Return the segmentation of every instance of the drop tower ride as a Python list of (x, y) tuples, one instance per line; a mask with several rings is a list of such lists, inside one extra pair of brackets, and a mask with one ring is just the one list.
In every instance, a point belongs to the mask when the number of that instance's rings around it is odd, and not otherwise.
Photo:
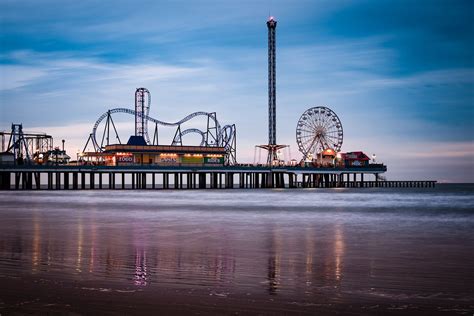
[[(270, 17), (267, 22), (268, 34), (268, 93), (269, 125), (269, 146), (276, 145), (276, 60), (275, 56), (276, 50), (276, 45), (275, 40), (277, 21), (272, 17)], [(273, 148), (269, 148), (268, 153), (268, 159), (267, 163), (271, 163), (276, 157), (276, 153)]]
[(267, 21), (268, 37), (268, 130), (269, 136), (268, 145), (259, 145), (260, 148), (267, 150), (268, 154), (267, 159), (267, 164), (270, 166), (278, 161), (277, 151), (281, 149), (287, 147), (287, 145), (277, 145), (276, 138), (276, 30), (277, 22), (273, 16), (270, 16)]

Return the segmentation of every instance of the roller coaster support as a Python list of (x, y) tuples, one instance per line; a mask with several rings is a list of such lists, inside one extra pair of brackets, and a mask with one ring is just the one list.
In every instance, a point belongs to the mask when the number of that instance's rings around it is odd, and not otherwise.
[(217, 119), (216, 114), (217, 113), (213, 112), (207, 116), (207, 127), (205, 143), (206, 146), (219, 146), (220, 144), (220, 140)]
[[(228, 140), (230, 142), (226, 144), (225, 149), (226, 147), (225, 164), (228, 165), (233, 165), (237, 163), (236, 156), (236, 129), (235, 124), (231, 124), (230, 132), (228, 128), (227, 127), (224, 131), (223, 139)], [(227, 134), (230, 133), (230, 135)]]
[(158, 136), (158, 123), (155, 122), (155, 127), (153, 139), (152, 145), (159, 145)]
[(101, 144), (101, 146), (100, 146), (102, 149), (105, 148), (104, 144), (104, 138), (106, 139), (106, 143), (105, 145), (110, 145), (110, 141), (109, 143), (110, 137), (110, 126), (112, 125), (113, 128), (115, 132), (116, 138), (119, 144), (121, 144), (121, 142), (116, 128), (111, 115), (110, 111), (111, 110), (107, 111), (107, 117), (103, 134)]
[(181, 127), (179, 124), (178, 127), (175, 133), (175, 135), (172, 142), (172, 146), (182, 146), (182, 136)]
[(11, 152), (14, 154), (14, 158), (16, 162), (20, 159), (26, 159), (26, 161), (30, 161), (31, 157), (28, 149), (28, 145), (23, 132), (22, 128), (22, 124), (12, 124), (9, 142), (7, 148), (7, 152)]

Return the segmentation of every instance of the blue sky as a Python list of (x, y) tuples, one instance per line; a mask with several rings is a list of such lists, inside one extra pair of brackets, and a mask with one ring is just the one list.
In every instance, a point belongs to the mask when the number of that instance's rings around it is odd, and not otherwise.
[[(57, 144), (65, 137), (67, 150), (73, 153), (83, 146), (95, 120), (108, 109), (116, 107), (133, 107), (134, 88), (146, 86), (152, 93), (151, 116), (166, 121), (175, 121), (194, 111), (216, 111), (221, 124), (236, 123), (238, 132), (238, 157), (240, 162), (253, 162), (255, 145), (267, 143), (267, 32), (265, 22), (270, 12), (277, 20), (277, 141), (290, 145), (292, 158), (300, 158), (295, 140), (296, 122), (308, 107), (326, 105), (338, 114), (344, 127), (343, 151), (362, 150), (388, 164), (390, 179), (436, 179), (441, 181), (474, 182), (474, 1), (191, 1), (16, 1), (2, 0), (0, 6), (0, 129), (7, 130), (12, 122), (22, 122), (26, 130), (46, 132), (54, 136)], [(132, 117), (119, 118), (123, 135), (131, 134)], [(163, 130), (161, 138), (163, 143), (170, 142), (172, 131)]]

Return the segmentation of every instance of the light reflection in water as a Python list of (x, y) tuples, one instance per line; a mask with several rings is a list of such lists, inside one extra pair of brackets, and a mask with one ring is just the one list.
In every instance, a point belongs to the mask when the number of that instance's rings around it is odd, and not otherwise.
[(33, 218), (33, 232), (32, 253), (32, 271), (35, 272), (38, 270), (38, 265), (41, 258), (41, 252), (40, 254), (41, 246), (41, 225), (40, 220), (38, 214), (34, 211)]
[(132, 227), (133, 236), (134, 258), (134, 269), (133, 284), (136, 286), (147, 286), (149, 277), (147, 273), (147, 226), (143, 225), (135, 225), (135, 222)]
[(315, 248), (314, 242), (315, 244), (315, 237), (312, 229), (307, 228), (305, 231), (306, 231), (305, 238), (305, 265), (306, 281), (305, 283), (307, 287), (312, 287), (313, 268), (314, 246)]
[(281, 270), (281, 241), (278, 228), (272, 227), (271, 232), (270, 246), (269, 250), (270, 250), (268, 261), (268, 272), (267, 276), (268, 278), (269, 286), (268, 290), (269, 294), (274, 295), (276, 294), (280, 284)]
[[(88, 272), (88, 276), (80, 276), (92, 280), (97, 277), (121, 282), (126, 280), (129, 285), (142, 287), (151, 286), (151, 280), (161, 280), (157, 284), (177, 283), (203, 285), (217, 287), (249, 283), (262, 289), (258, 284), (265, 278), (265, 293), (272, 295), (283, 293), (291, 289), (297, 289), (301, 295), (312, 295), (317, 287), (338, 284), (343, 278), (345, 247), (343, 226), (341, 223), (318, 229), (310, 225), (302, 227), (263, 223), (259, 226), (259, 230), (251, 231), (245, 228), (248, 240), (258, 241), (242, 249), (239, 234), (225, 229), (215, 230), (217, 235), (226, 236), (225, 238), (217, 238), (200, 233), (208, 229), (212, 229), (214, 224), (200, 223), (198, 238), (188, 238), (188, 231), (181, 229), (178, 222), (172, 229), (160, 229), (160, 223), (134, 223), (132, 229), (123, 229), (128, 227), (128, 223), (121, 223), (109, 230), (108, 223), (99, 218), (83, 216), (74, 219), (75, 229), (73, 234), (67, 232), (67, 224), (42, 235), (42, 225), (48, 225), (41, 216), (32, 214), (33, 224), (31, 238), (31, 264), (36, 273), (42, 257), (48, 260), (48, 264), (42, 268), (41, 272), (47, 272), (51, 269), (65, 273), (70, 269), (78, 275)], [(248, 251), (255, 254), (250, 261), (242, 260)], [(69, 235), (73, 238), (62, 238)]]
[(76, 266), (76, 271), (80, 273), (81, 271), (82, 273), (82, 266), (81, 268), (82, 262), (83, 242), (83, 227), (82, 218), (79, 218), (78, 222), (77, 241), (77, 247)]
[(90, 251), (89, 268), (89, 273), (93, 273), (94, 271), (94, 267), (96, 252), (96, 246), (97, 230), (97, 226), (95, 222), (95, 220), (92, 220), (90, 226), (91, 224), (91, 247)]
[(336, 223), (335, 228), (334, 248), (335, 266), (335, 277), (338, 282), (341, 279), (343, 275), (342, 271), (343, 267), (343, 260), (345, 247), (343, 231), (342, 226), (340, 223)]
[(134, 285), (139, 286), (146, 286), (147, 284), (147, 261), (146, 252), (144, 249), (138, 250), (140, 249), (136, 249), (135, 256), (135, 270), (134, 281)]

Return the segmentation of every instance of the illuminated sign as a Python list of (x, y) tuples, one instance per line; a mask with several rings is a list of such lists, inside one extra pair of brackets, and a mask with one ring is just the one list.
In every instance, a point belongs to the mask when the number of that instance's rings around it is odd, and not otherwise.
[(116, 158), (116, 161), (122, 163), (133, 163), (134, 161), (132, 153), (125, 153), (119, 152), (115, 154)]
[(207, 161), (207, 163), (220, 163), (220, 159), (216, 158), (208, 158)]
[(118, 156), (116, 157), (117, 161), (117, 162), (128, 163), (133, 163), (133, 156), (129, 155), (131, 156)]
[(160, 157), (160, 160), (158, 160), (162, 163), (177, 163), (178, 161), (179, 160), (175, 157)]
[(223, 157), (206, 157), (205, 159), (205, 163), (210, 164), (223, 164)]

